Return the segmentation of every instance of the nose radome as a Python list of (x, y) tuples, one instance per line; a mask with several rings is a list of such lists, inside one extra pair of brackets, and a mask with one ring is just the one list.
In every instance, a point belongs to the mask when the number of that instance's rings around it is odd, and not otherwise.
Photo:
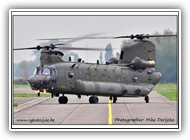
[(46, 88), (50, 82), (51, 80), (51, 76), (43, 75), (33, 75), (28, 78), (28, 82), (33, 89), (40, 88)]
[(28, 82), (31, 86), (34, 85), (39, 84), (41, 82), (35, 77), (37, 76), (33, 75), (29, 77), (27, 81), (28, 81)]

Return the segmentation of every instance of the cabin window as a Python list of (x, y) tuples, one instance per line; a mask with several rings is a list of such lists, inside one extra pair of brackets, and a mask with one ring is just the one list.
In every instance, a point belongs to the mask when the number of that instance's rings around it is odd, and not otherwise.
[(135, 75), (132, 80), (133, 80), (134, 83), (136, 83), (138, 79), (137, 75), (136, 77)]
[(72, 72), (67, 72), (67, 77), (70, 79), (74, 77), (74, 73)]
[(117, 82), (121, 82), (121, 76), (119, 74), (117, 77)]

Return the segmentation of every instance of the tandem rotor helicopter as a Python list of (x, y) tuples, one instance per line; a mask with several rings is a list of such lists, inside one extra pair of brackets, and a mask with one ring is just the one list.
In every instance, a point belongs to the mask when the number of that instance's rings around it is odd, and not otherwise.
[[(89, 99), (89, 103), (98, 103), (98, 96), (106, 96), (115, 103), (116, 103), (118, 97), (144, 97), (146, 103), (149, 103), (149, 94), (156, 84), (161, 80), (162, 74), (155, 70), (155, 59), (156, 55), (155, 50), (155, 45), (147, 38), (154, 37), (165, 37), (178, 36), (176, 35), (150, 35), (139, 34), (135, 35), (126, 36), (108, 37), (86, 37), (82, 39), (109, 39), (130, 38), (134, 41), (121, 48), (120, 56), (119, 59), (112, 58), (105, 64), (99, 64), (99, 60), (97, 60), (97, 63), (87, 63), (80, 60), (82, 59), (78, 59), (78, 62), (72, 62), (70, 56), (68, 61), (64, 61), (63, 58), (64, 54), (58, 49), (65, 50), (104, 50), (106, 49), (94, 48), (85, 48), (63, 47), (58, 47), (61, 45), (66, 45), (64, 44), (52, 44), (45, 46), (41, 46), (26, 48), (19, 48), (13, 50), (23, 50), (32, 49), (41, 50), (40, 65), (36, 67), (34, 74), (28, 78), (28, 82), (33, 90), (38, 90), (38, 97), (42, 91), (46, 91), (51, 93), (52, 99), (54, 96), (59, 97), (57, 101), (61, 104), (65, 104), (68, 102), (68, 98), (64, 95), (69, 94), (76, 95), (80, 99), (82, 95), (90, 96)], [(80, 38), (57, 38), (54, 40), (68, 39), (79, 40)]]

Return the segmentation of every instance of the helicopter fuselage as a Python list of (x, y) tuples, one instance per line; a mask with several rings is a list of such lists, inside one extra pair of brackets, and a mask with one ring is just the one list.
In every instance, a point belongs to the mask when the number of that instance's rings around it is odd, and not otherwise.
[(134, 70), (129, 67), (122, 67), (115, 65), (104, 65), (94, 64), (78, 63), (72, 64), (74, 63), (65, 63), (64, 65), (60, 63), (60, 64), (53, 65), (57, 68), (57, 69), (60, 74), (60, 76), (55, 85), (55, 87), (60, 87), (56, 90), (59, 92), (67, 92), (73, 94), (88, 95), (111, 96), (118, 96), (116, 97), (129, 96), (145, 96), (150, 93), (150, 92), (154, 86), (154, 85), (158, 83), (161, 77), (161, 74), (153, 69), (138, 70)]
[(75, 94), (79, 96), (82, 95), (93, 95), (113, 97), (143, 97), (150, 93), (153, 88), (159, 81), (161, 77), (161, 73), (155, 71), (155, 69), (151, 68), (135, 70), (129, 67), (125, 66), (111, 65), (107, 65), (87, 63), (69, 63), (63, 62), (65, 63), (58, 63), (46, 68), (51, 70), (49, 73), (35, 74), (29, 78), (29, 82), (32, 87), (32, 82), (36, 84), (36, 88), (33, 83), (33, 89), (38, 90), (45, 90), (55, 95), (64, 94)]

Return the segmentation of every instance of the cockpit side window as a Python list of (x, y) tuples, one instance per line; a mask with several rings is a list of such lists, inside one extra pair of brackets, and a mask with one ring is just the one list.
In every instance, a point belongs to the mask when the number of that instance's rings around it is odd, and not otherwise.
[(33, 73), (35, 76), (37, 73), (37, 69), (36, 67)]
[(42, 74), (42, 70), (44, 69), (39, 69), (37, 73), (37, 74), (41, 75)]

